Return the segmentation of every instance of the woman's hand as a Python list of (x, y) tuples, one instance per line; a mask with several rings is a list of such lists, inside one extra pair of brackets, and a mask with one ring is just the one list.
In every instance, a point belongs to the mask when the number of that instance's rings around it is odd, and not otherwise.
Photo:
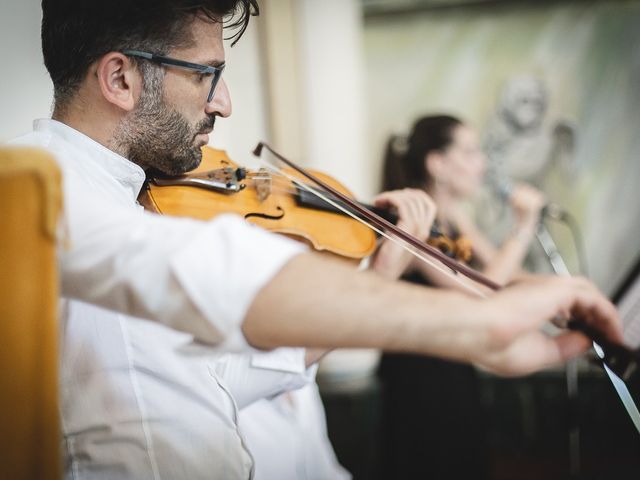
[(514, 186), (510, 199), (510, 203), (516, 217), (516, 223), (518, 228), (532, 228), (536, 226), (540, 218), (541, 212), (546, 202), (546, 196), (540, 191), (529, 184), (519, 183)]

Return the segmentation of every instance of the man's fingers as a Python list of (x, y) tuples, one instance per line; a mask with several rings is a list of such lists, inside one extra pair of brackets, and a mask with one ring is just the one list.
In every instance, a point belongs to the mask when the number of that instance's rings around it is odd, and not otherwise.
[(398, 227), (399, 227), (423, 240), (427, 238), (430, 230), (430, 225), (433, 221), (435, 214), (435, 205), (431, 199), (424, 191), (417, 189), (404, 189), (394, 191), (384, 192), (374, 198), (374, 204), (379, 207), (394, 207), (398, 215)]
[(374, 197), (373, 202), (374, 205), (378, 207), (384, 207), (388, 206), (393, 205), (392, 198), (391, 194), (390, 196), (389, 194), (391, 192), (384, 192)]
[(521, 335), (505, 348), (488, 354), (485, 361), (480, 360), (479, 364), (498, 374), (506, 376), (521, 375), (527, 374), (540, 369), (562, 363), (583, 353), (589, 348), (590, 342), (585, 336), (577, 332), (566, 332), (553, 337), (539, 331), (534, 331)]
[(573, 331), (566, 331), (554, 337), (545, 334), (539, 330), (544, 323), (557, 317), (566, 317), (585, 322), (613, 342), (622, 342), (622, 323), (615, 307), (591, 282), (583, 278), (548, 276), (530, 279), (508, 286), (486, 301), (489, 323), (490, 337), (497, 341), (488, 343), (485, 350), (478, 352), (480, 364), (499, 374), (508, 375), (525, 374), (566, 360), (580, 354), (589, 348), (591, 342), (584, 334)]
[[(507, 322), (510, 330), (514, 336), (532, 329), (536, 329), (544, 323), (557, 317), (571, 318), (588, 323), (598, 329), (609, 339), (616, 342), (622, 341), (622, 324), (616, 309), (610, 301), (589, 281), (583, 278), (559, 277), (540, 277), (540, 278), (524, 281), (506, 288), (493, 297), (503, 299), (512, 312), (516, 312), (518, 321), (509, 323), (507, 318), (500, 321)], [(538, 298), (538, 302), (530, 302), (530, 298)]]
[(576, 298), (570, 312), (575, 320), (583, 321), (599, 330), (605, 337), (611, 341), (621, 343), (623, 342), (623, 325), (616, 308), (613, 304), (595, 289), (596, 288), (591, 286), (580, 289), (576, 294)]
[(558, 357), (558, 362), (563, 362), (579, 355), (583, 353), (589, 349), (591, 345), (591, 341), (585, 336), (578, 332), (565, 332), (551, 338), (557, 349)]

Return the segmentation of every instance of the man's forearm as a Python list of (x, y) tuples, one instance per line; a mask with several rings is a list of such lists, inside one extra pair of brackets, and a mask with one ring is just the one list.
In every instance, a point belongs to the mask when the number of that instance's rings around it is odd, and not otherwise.
[(243, 330), (248, 340), (257, 347), (268, 348), (285, 345), (327, 348), (356, 347), (423, 353), (467, 361), (466, 353), (473, 347), (468, 342), (482, 342), (483, 303), (460, 293), (437, 291), (400, 282), (388, 281), (370, 272), (357, 272), (338, 261), (328, 261), (313, 254), (304, 254), (291, 260), (256, 297), (245, 319)]
[(430, 289), (401, 282), (388, 281), (370, 272), (357, 273), (340, 262), (323, 258), (315, 254), (303, 254), (291, 260), (255, 297), (244, 320), (243, 331), (248, 341), (258, 347), (268, 348), (285, 345), (318, 348), (360, 347), (419, 353), (475, 363), (493, 372), (506, 375), (526, 374), (571, 358), (586, 350), (591, 342), (579, 332), (568, 332), (552, 337), (540, 331), (541, 325), (553, 318), (575, 316), (595, 328), (611, 341), (622, 343), (622, 325), (614, 306), (587, 279), (553, 276), (528, 279), (507, 287), (486, 299), (481, 300), (456, 292)]

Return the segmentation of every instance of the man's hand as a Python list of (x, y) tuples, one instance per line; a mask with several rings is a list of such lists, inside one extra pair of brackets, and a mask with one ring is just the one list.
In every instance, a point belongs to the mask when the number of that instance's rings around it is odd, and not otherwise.
[[(392, 208), (398, 215), (397, 227), (422, 241), (426, 241), (430, 235), (431, 227), (435, 219), (436, 211), (436, 206), (431, 197), (421, 190), (417, 189), (404, 189), (380, 193), (374, 200), (374, 204), (379, 207), (386, 208)], [(386, 239), (376, 253), (372, 262), (372, 269), (384, 276), (391, 279), (399, 278), (404, 272), (412, 259), (411, 254), (400, 246)]]
[(279, 346), (299, 346), (321, 348), (378, 348), (389, 351), (417, 353), (471, 363), (501, 375), (523, 375), (564, 361), (585, 351), (591, 343), (583, 334), (571, 331), (552, 337), (540, 331), (542, 325), (558, 316), (574, 316), (595, 327), (613, 342), (622, 342), (621, 322), (613, 305), (586, 279), (565, 277), (543, 277), (526, 280), (506, 288), (486, 299), (477, 298), (450, 290), (427, 288), (402, 282), (390, 281), (370, 272), (357, 272), (342, 262), (308, 252), (293, 258), (255, 298), (245, 318), (243, 331), (249, 343), (259, 348), (273, 348)]
[(374, 205), (383, 208), (391, 208), (396, 211), (398, 218), (397, 227), (423, 241), (429, 238), (431, 227), (435, 219), (437, 209), (435, 203), (427, 193), (419, 189), (415, 189), (405, 188), (405, 189), (383, 192), (374, 198)]
[(487, 342), (472, 353), (471, 361), (481, 367), (502, 375), (522, 375), (565, 361), (580, 354), (589, 348), (591, 341), (581, 333), (568, 331), (553, 337), (539, 330), (542, 324), (557, 317), (579, 319), (595, 327), (613, 342), (622, 343), (622, 325), (615, 308), (597, 289), (592, 283), (583, 278), (549, 276), (530, 279), (508, 287), (497, 293), (484, 303), (485, 313), (490, 312), (488, 317)]

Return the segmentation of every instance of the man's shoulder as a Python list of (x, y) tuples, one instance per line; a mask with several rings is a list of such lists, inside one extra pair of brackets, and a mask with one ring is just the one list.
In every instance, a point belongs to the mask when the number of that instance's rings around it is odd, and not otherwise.
[(32, 131), (12, 139), (7, 142), (7, 146), (22, 147), (30, 147), (44, 149), (56, 159), (59, 163), (67, 156), (71, 146), (63, 139), (59, 136), (48, 130), (35, 129)]
[(32, 131), (7, 141), (7, 145), (13, 147), (26, 147), (39, 148), (48, 152), (65, 171), (69, 165), (69, 160), (74, 158), (75, 152), (75, 148), (71, 142), (52, 131), (47, 129), (41, 129), (35, 128)]
[(30, 132), (14, 138), (8, 141), (6, 145), (15, 146), (26, 146), (33, 147), (50, 148), (53, 138), (50, 132), (40, 131), (34, 130)]

